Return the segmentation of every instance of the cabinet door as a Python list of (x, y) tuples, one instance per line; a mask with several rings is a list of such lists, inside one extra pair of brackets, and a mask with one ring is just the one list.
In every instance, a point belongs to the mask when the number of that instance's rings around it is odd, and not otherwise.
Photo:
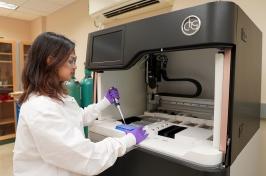
[(15, 42), (11, 41), (6, 41), (0, 40), (0, 143), (1, 145), (1, 141), (15, 137), (15, 129), (14, 102), (13, 98), (9, 96), (9, 93), (14, 91), (14, 87), (16, 86), (16, 82), (15, 57)]
[(19, 79), (18, 84), (18, 90), (21, 91), (22, 91), (22, 84), (21, 80), (22, 72), (24, 68), (24, 66), (27, 60), (28, 54), (28, 52), (31, 46), (31, 42), (24, 42), (26, 41), (19, 43), (19, 45), (20, 51), (19, 49), (20, 57), (19, 64), (17, 65), (19, 70), (19, 74), (18, 72), (17, 77)]
[(28, 52), (31, 45), (31, 42), (21, 42), (20, 47), (20, 64), (22, 69), (20, 70), (23, 70), (23, 67), (26, 62), (28, 56)]

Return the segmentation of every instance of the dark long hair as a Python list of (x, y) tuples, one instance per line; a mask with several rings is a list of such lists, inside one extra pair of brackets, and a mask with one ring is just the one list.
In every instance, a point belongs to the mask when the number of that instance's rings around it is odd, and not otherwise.
[[(61, 35), (51, 32), (46, 32), (39, 35), (34, 41), (30, 48), (28, 53), (28, 57), (22, 73), (22, 80), (24, 92), (20, 98), (19, 103), (21, 104), (26, 101), (31, 93), (35, 93), (39, 95), (44, 95), (60, 101), (60, 97), (67, 94), (64, 84), (60, 79), (58, 75), (58, 69), (65, 63), (69, 56), (74, 50), (75, 46), (74, 42)], [(48, 63), (48, 57), (50, 62)]]

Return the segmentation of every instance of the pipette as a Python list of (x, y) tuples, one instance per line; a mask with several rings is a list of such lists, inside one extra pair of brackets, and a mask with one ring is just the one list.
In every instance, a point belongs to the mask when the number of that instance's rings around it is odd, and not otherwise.
[(115, 98), (114, 100), (115, 104), (115, 105), (117, 108), (122, 118), (124, 124), (126, 124), (123, 113), (122, 112), (120, 106), (120, 104), (119, 100)]

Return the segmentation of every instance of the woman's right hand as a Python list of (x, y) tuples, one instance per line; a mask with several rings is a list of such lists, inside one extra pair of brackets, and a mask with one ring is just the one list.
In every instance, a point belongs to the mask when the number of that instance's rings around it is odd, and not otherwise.
[(109, 88), (105, 95), (105, 96), (110, 103), (113, 104), (115, 103), (115, 99), (119, 100), (120, 99), (118, 90), (116, 89), (118, 88), (112, 87), (110, 88)]
[(148, 135), (144, 129), (143, 131), (143, 127), (137, 127), (139, 128), (135, 128), (134, 130), (126, 132), (129, 133), (133, 134), (136, 140), (136, 144), (138, 144), (143, 141), (143, 140), (147, 138)]

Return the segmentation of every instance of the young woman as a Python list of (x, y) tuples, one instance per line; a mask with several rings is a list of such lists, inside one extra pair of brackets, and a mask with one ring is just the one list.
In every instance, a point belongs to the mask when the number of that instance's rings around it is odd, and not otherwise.
[(32, 45), (28, 54), (28, 59), (24, 68), (22, 78), (24, 88), (24, 92), (20, 99), (21, 107), (14, 151), (13, 165), (14, 171), (14, 176), (59, 176), (94, 175), (98, 174), (114, 164), (117, 158), (125, 153), (127, 148), (144, 140), (147, 136), (144, 130), (139, 128), (120, 138), (107, 138), (99, 142), (94, 143), (84, 137), (83, 126), (89, 124), (95, 120), (101, 111), (114, 102), (115, 98), (119, 99), (119, 94), (116, 88), (109, 89), (104, 97), (99, 103), (90, 105), (82, 110), (73, 98), (68, 96), (63, 82), (69, 80), (74, 73), (76, 68), (75, 44), (71, 41), (63, 36), (51, 32), (47, 32), (38, 36)]

